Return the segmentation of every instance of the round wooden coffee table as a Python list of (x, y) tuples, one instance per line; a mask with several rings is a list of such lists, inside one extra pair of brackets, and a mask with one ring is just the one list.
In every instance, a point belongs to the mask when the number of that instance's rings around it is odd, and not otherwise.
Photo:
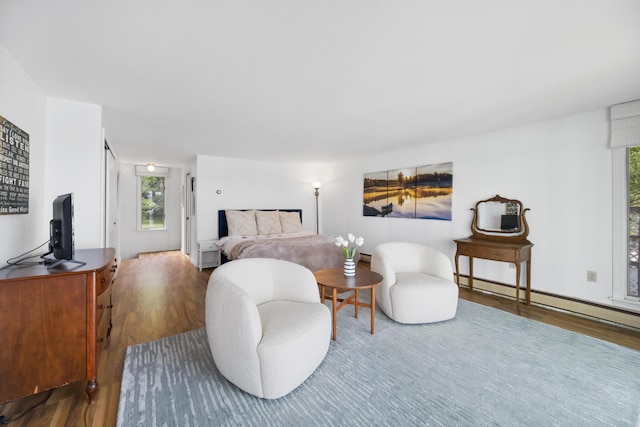
[[(370, 308), (371, 318), (371, 334), (374, 334), (375, 302), (375, 288), (381, 283), (383, 279), (381, 275), (367, 269), (356, 268), (356, 273), (354, 277), (345, 277), (343, 268), (333, 268), (315, 271), (314, 275), (319, 286), (321, 300), (324, 301), (325, 297), (325, 287), (331, 289), (332, 315), (333, 340), (336, 340), (336, 318), (337, 312), (347, 304), (354, 305), (355, 317), (358, 318), (358, 307)], [(370, 289), (371, 293), (371, 303), (369, 304), (358, 301), (358, 292), (365, 289)], [(350, 291), (354, 292), (346, 298), (342, 299), (337, 298), (337, 294)]]

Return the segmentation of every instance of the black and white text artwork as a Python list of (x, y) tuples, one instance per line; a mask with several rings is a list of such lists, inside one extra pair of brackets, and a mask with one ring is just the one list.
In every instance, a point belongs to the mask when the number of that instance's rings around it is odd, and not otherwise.
[(29, 210), (29, 135), (25, 132), (1, 116), (0, 117), (0, 215), (9, 214), (27, 214)]

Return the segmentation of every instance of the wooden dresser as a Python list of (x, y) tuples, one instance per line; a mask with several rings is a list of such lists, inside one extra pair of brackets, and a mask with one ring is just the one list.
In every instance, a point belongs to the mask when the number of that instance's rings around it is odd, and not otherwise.
[(74, 258), (87, 264), (81, 265), (70, 262), (63, 263), (52, 269), (48, 269), (43, 265), (24, 267), (9, 267), (0, 271), (0, 403), (86, 379), (89, 403), (94, 403), (98, 387), (97, 374), (98, 359), (103, 342), (109, 337), (111, 330), (111, 285), (117, 270), (114, 248), (77, 250)]

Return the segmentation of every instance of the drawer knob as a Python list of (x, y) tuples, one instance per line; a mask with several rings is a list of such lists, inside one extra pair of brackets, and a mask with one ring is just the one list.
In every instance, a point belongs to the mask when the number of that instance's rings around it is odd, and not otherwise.
[(104, 278), (101, 278), (101, 283), (103, 283), (103, 285), (106, 281), (106, 278), (102, 277)]
[(98, 343), (102, 343), (104, 342), (104, 338), (98, 338), (97, 341)]
[(102, 310), (104, 308), (103, 304), (99, 304), (98, 306), (97, 304), (97, 309), (100, 310)]

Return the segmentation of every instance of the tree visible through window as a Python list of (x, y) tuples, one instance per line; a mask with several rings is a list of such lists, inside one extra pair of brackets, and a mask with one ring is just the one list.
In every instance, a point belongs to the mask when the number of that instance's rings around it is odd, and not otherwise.
[(141, 176), (140, 183), (141, 210), (140, 225), (142, 229), (165, 229), (165, 178), (156, 176)]
[(639, 262), (640, 221), (640, 146), (628, 148), (628, 216), (629, 220), (628, 227), (628, 235), (629, 273), (627, 285), (627, 295), (633, 297), (640, 297), (638, 288)]

